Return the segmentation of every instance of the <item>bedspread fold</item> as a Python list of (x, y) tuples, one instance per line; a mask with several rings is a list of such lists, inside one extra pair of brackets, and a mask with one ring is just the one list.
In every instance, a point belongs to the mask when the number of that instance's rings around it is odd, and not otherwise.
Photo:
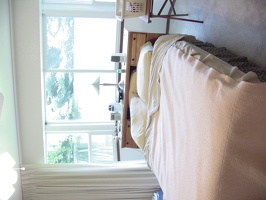
[(191, 35), (179, 34), (173, 34), (171, 35), (164, 35), (158, 38), (155, 43), (154, 45), (153, 54), (151, 62), (150, 81), (149, 87), (148, 102), (148, 117), (150, 116), (157, 111), (159, 107), (160, 95), (160, 88), (159, 83), (160, 85), (160, 80), (159, 74), (161, 70), (163, 59), (166, 53), (170, 46), (171, 46), (178, 41), (182, 40), (187, 41), (191, 41), (195, 40), (195, 37)]

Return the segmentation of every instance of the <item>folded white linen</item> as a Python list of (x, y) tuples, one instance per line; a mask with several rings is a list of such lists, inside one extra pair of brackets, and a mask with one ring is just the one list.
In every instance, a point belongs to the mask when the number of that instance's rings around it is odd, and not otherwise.
[(137, 90), (137, 72), (133, 72), (131, 76), (129, 90), (129, 107), (130, 109), (131, 135), (133, 139), (140, 149), (143, 150), (143, 149), (145, 145), (146, 130), (147, 112), (147, 107), (143, 100), (139, 96)]
[(151, 42), (149, 41), (148, 40), (141, 48), (139, 58), (137, 66), (137, 89), (139, 97), (147, 104), (148, 100), (149, 78), (150, 80), (150, 67), (152, 55), (153, 46)]
[(139, 96), (137, 90), (137, 75), (136, 71), (133, 71), (130, 77), (129, 92), (129, 103), (132, 97), (137, 97)]
[(162, 64), (163, 59), (169, 47), (173, 45), (175, 42), (180, 40), (191, 41), (195, 40), (195, 37), (190, 35), (178, 34), (174, 34), (170, 35), (164, 35), (158, 38), (156, 41), (154, 45), (152, 58), (151, 62), (150, 81), (149, 86), (148, 105), (148, 122), (147, 126), (149, 123), (149, 117), (158, 110), (159, 106), (160, 99), (159, 74), (161, 70)]
[(146, 128), (147, 114), (147, 109), (146, 105), (140, 97), (137, 97), (135, 96), (130, 99), (130, 106), (131, 126), (131, 135), (133, 139), (140, 149), (143, 150), (145, 145)]

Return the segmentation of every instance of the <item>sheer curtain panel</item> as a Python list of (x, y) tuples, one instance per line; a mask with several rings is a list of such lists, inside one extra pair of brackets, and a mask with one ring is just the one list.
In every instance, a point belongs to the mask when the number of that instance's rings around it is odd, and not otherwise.
[(70, 164), (57, 164), (53, 165), (47, 164), (36, 165), (36, 164), (22, 166), (27, 170), (22, 171), (22, 186), (24, 199), (29, 200), (74, 200), (72, 199), (79, 200), (104, 200), (109, 199), (120, 200), (133, 199), (150, 200), (154, 191), (159, 188), (159, 185), (156, 178), (144, 162), (121, 162), (117, 163), (100, 165), (102, 164), (88, 164), (84, 165)]

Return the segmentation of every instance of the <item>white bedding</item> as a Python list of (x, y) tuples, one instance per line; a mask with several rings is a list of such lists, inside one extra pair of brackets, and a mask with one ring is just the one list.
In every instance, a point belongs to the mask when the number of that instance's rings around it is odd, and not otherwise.
[[(205, 200), (222, 199), (228, 200), (247, 199), (266, 199), (266, 84), (260, 83), (253, 73), (246, 74), (240, 73), (236, 67), (228, 71), (225, 67), (221, 72), (216, 70), (217, 65), (207, 66), (217, 58), (207, 55), (198, 54), (196, 47), (185, 52), (187, 48), (185, 43), (176, 44), (172, 36), (166, 45), (166, 37), (162, 43), (158, 43), (154, 46), (152, 65), (150, 89), (147, 117), (149, 121), (146, 125), (146, 131), (143, 137), (144, 143), (143, 149), (147, 162), (157, 177), (162, 189), (167, 200), (174, 200), (179, 199), (186, 200), (201, 199)], [(138, 105), (134, 104), (130, 109), (138, 109)]]

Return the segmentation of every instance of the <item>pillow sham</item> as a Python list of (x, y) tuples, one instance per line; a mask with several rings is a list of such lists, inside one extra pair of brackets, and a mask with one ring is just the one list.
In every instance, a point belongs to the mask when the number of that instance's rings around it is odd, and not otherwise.
[(148, 101), (148, 93), (150, 74), (150, 69), (152, 54), (153, 46), (151, 42), (146, 42), (141, 48), (139, 58), (137, 65), (137, 90), (139, 97), (143, 100), (146, 105)]
[(133, 71), (130, 77), (129, 90), (129, 103), (131, 99), (133, 97), (139, 97), (137, 90), (137, 74), (135, 70), (134, 73)]
[(145, 145), (145, 138), (146, 128), (147, 112), (147, 108), (145, 104), (142, 100), (142, 99), (136, 96), (133, 96), (130, 100), (130, 107), (131, 127), (131, 135), (133, 139), (140, 149), (143, 150)]

